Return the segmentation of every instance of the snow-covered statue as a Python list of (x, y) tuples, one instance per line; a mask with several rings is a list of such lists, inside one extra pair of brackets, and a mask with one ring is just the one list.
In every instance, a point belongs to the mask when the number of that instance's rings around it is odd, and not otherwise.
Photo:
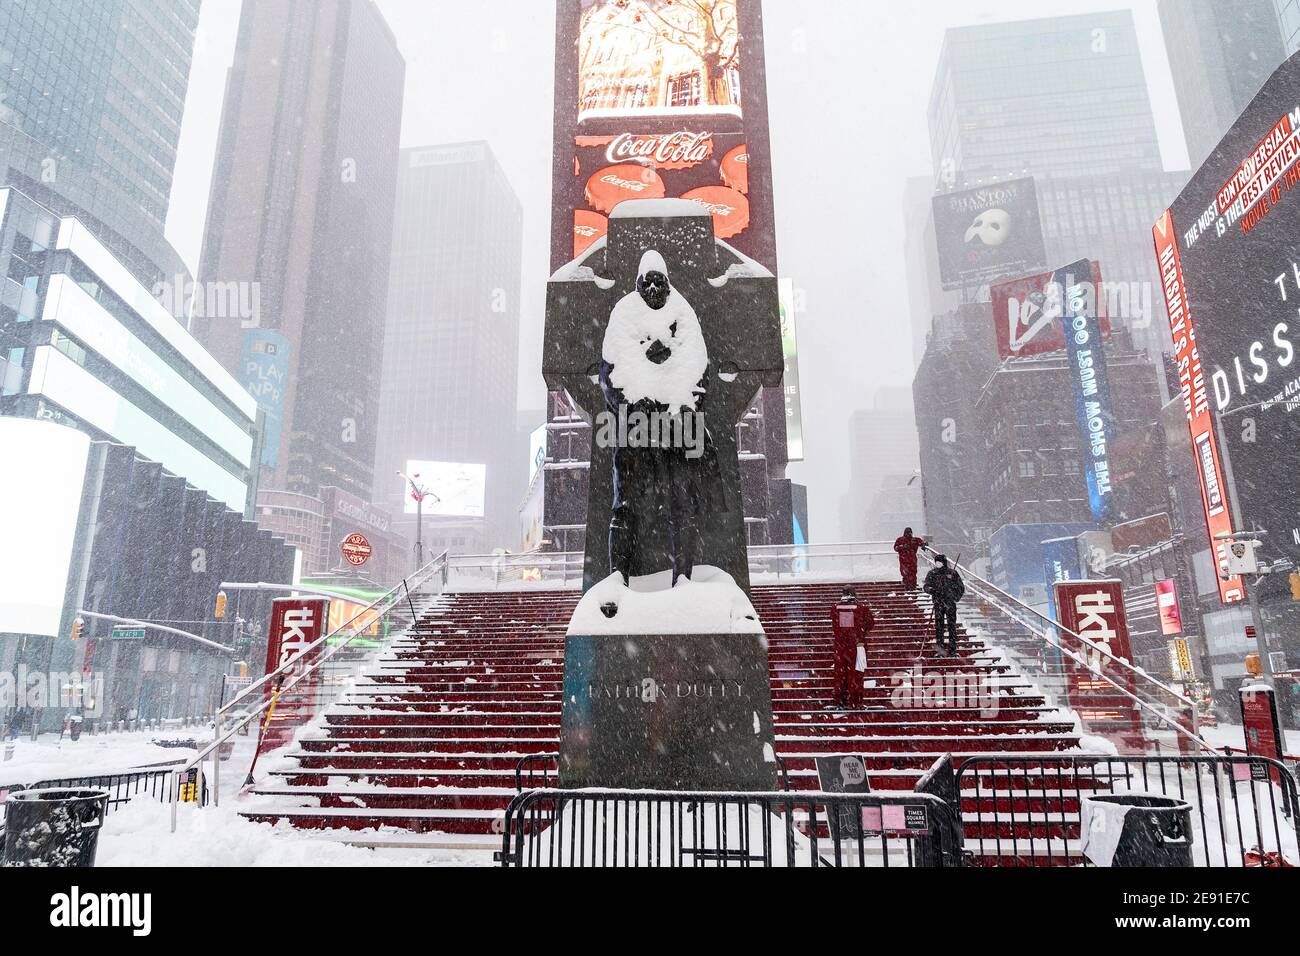
[(703, 412), (710, 370), (708, 351), (698, 317), (684, 295), (673, 288), (663, 256), (653, 249), (641, 256), (635, 290), (623, 296), (612, 309), (602, 344), (600, 378), (614, 441), (612, 514), (609, 529), (609, 567), (629, 581), (640, 530), (656, 524), (666, 529), (672, 562), (672, 583), (690, 575), (697, 557), (700, 516), (728, 508), (716, 452)]
[[(548, 388), (565, 392), (592, 428), (592, 445), (587, 474), (585, 588), (616, 574), (621, 588), (637, 577), (643, 587), (677, 585), (686, 577), (698, 583), (705, 566), (722, 570), (744, 589), (748, 584), (748, 565), (735, 427), (764, 385), (779, 386), (783, 365), (776, 280), (768, 270), (716, 238), (709, 208), (690, 199), (625, 200), (611, 211), (607, 234), (553, 274), (548, 286), (543, 372)], [(582, 522), (582, 501), (554, 501), (548, 486), (548, 525)], [(569, 489), (584, 470), (574, 467), (565, 476)], [(572, 507), (573, 520), (565, 521), (564, 507)]]
[[(547, 525), (586, 525), (584, 593), (574, 609), (566, 634), (559, 756), (559, 785), (768, 791), (776, 786), (767, 643), (748, 593), (748, 561), (736, 426), (764, 387), (779, 385), (783, 366), (776, 281), (768, 270), (716, 238), (709, 208), (690, 199), (626, 200), (610, 211), (607, 235), (555, 272), (548, 284), (543, 373), (549, 388), (565, 393), (592, 431), (589, 461), (566, 465), (551, 445), (556, 468), (546, 472)], [(754, 470), (754, 494), (769, 494), (766, 472)], [(559, 421), (549, 433), (578, 431)], [(585, 509), (579, 496), (586, 476)]]

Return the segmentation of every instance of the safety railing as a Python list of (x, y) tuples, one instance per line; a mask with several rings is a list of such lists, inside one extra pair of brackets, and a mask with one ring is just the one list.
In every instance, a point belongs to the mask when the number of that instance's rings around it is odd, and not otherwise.
[[(967, 591), (958, 608), (958, 616), (967, 629), (1001, 652), (1044, 693), (1049, 704), (1075, 713), (1086, 734), (1105, 738), (1124, 751), (1142, 752), (1165, 745), (1182, 752), (1214, 753), (1214, 748), (1199, 735), (1197, 707), (1192, 700), (1097, 642), (1091, 641), (996, 586), (966, 567), (958, 567)], [(930, 554), (922, 554), (923, 564), (934, 566)]]
[(959, 762), (957, 777), (967, 849), (982, 866), (1092, 866), (1093, 860), (1085, 853), (1084, 804), (1090, 797), (1122, 794), (1171, 797), (1190, 805), (1191, 865), (1217, 867), (1300, 865), (1297, 844), (1300, 835), (1295, 778), (1280, 762), (1265, 758), (1218, 754), (1109, 756), (1097, 754), (1042, 754), (1008, 753), (974, 755)]
[[(892, 541), (870, 541), (827, 544), (750, 546), (748, 550), (749, 569), (753, 583), (782, 583), (789, 581), (876, 579), (896, 576), (898, 567)], [(450, 557), (448, 569), (448, 589), (453, 590), (576, 588), (582, 585), (585, 558), (582, 552), (535, 552), (454, 556)]]
[(449, 590), (509, 590), (559, 588), (578, 588), (582, 586), (584, 567), (584, 554), (580, 552), (533, 552), (450, 556), (448, 564), (447, 586)]
[[(446, 585), (448, 554), (444, 551), (407, 579), (356, 612), (345, 622), (302, 649), (299, 653), (248, 686), (217, 712), (213, 740), (181, 768), (180, 773), (212, 763), (212, 802), (220, 803), (222, 762), (233, 752), (234, 737), (259, 720), (258, 743), (247, 776), (249, 781), (259, 755), (288, 743), (297, 729), (305, 725), (346, 690), (361, 670), (376, 658), (395, 633), (412, 625)], [(172, 830), (176, 825), (178, 798), (172, 797)]]
[(517, 794), (506, 811), (502, 850), (496, 858), (505, 867), (640, 867), (731, 866), (938, 867), (963, 865), (960, 823), (949, 804), (934, 794), (913, 793), (731, 792), (582, 789), (578, 790), (538, 789)]
[(751, 582), (760, 584), (823, 580), (834, 581), (896, 578), (898, 573), (898, 556), (893, 550), (893, 541), (869, 541), (821, 544), (807, 544), (753, 545), (748, 548), (748, 559)]
[[(168, 765), (101, 774), (43, 779), (31, 784), (11, 784), (2, 788), (10, 793), (26, 790), (45, 789), (93, 788), (107, 791), (109, 795), (106, 813), (110, 813), (136, 797), (145, 796), (161, 802), (170, 801), (177, 794), (189, 797), (201, 805), (206, 804), (208, 797), (206, 782), (200, 774), (193, 791), (180, 792), (181, 780), (174, 767), (182, 762), (178, 760)], [(0, 800), (0, 839), (4, 832), (4, 816)]]

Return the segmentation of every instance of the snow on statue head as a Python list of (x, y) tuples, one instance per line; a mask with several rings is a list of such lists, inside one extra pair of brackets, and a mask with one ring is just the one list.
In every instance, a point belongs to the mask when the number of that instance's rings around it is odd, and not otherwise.
[(645, 399), (667, 407), (670, 411), (695, 410), (704, 391), (702, 383), (708, 364), (708, 354), (697, 315), (688, 301), (671, 286), (666, 263), (657, 251), (649, 250), (640, 259), (635, 291), (623, 296), (613, 307), (602, 345), (602, 359), (611, 366), (608, 381), (622, 393), (624, 401), (631, 405)]

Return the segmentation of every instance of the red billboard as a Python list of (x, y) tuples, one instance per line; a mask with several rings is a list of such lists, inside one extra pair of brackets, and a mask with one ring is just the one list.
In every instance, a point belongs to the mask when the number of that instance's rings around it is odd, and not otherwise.
[(1132, 661), (1132, 650), (1124, 602), (1122, 581), (1086, 579), (1074, 581), (1059, 581), (1054, 586), (1055, 603), (1060, 623), (1079, 637), (1061, 632), (1061, 645), (1074, 656), (1065, 660), (1068, 679), (1067, 692), (1070, 706), (1077, 711), (1086, 728), (1130, 749), (1142, 747), (1141, 720), (1132, 696), (1135, 686), (1133, 671), (1114, 660)]
[[(1253, 684), (1239, 688), (1239, 696), (1247, 755), (1282, 761), (1284, 756), (1283, 739), (1274, 690), (1267, 685)], [(1254, 764), (1248, 766), (1238, 765), (1234, 768), (1238, 777), (1248, 776), (1255, 781), (1270, 778), (1275, 782), (1279, 781), (1277, 770), (1264, 764)]]
[(1162, 635), (1167, 636), (1175, 636), (1182, 634), (1182, 624), (1175, 583), (1172, 579), (1163, 579), (1155, 582), (1155, 594)]
[(606, 218), (617, 203), (634, 198), (688, 198), (699, 202), (713, 214), (716, 235), (776, 272), (760, 0), (635, 0), (560, 0), (557, 11), (555, 150), (553, 176), (552, 269), (579, 256), (606, 233)]
[[(1206, 376), (1197, 344), (1171, 209), (1166, 211), (1153, 228), (1154, 242), (1174, 345), (1174, 360), (1177, 368), (1184, 409), (1188, 423), (1211, 548), (1216, 556), (1216, 565), (1224, 560), (1227, 541), (1233, 530), (1226, 485), (1210, 403)], [(1221, 602), (1228, 605), (1245, 598), (1241, 576), (1226, 576), (1218, 573), (1218, 586)]]
[[(1064, 309), (1065, 290), (1059, 282), (1054, 281), (1055, 270), (990, 285), (991, 304), (1000, 358), (1024, 357), (1062, 350), (1066, 347), (1062, 317)], [(1110, 338), (1111, 326), (1106, 310), (1106, 294), (1098, 261), (1090, 260), (1091, 274), (1088, 280), (1075, 283), (1070, 286), (1093, 296), (1095, 312), (1104, 338)]]
[[(324, 636), (330, 603), (328, 599), (317, 597), (287, 597), (273, 599), (267, 642), (266, 669), (268, 673), (297, 658), (297, 665), (286, 670), (282, 681), (270, 681), (264, 692), (269, 698), (281, 686), (291, 681), (320, 654), (321, 648), (316, 648), (304, 656), (304, 652)], [(258, 745), (258, 754), (282, 746), (290, 740), (295, 729), (313, 717), (313, 687), (319, 679), (319, 673), (313, 673), (279, 696), (268, 718), (264, 722)]]

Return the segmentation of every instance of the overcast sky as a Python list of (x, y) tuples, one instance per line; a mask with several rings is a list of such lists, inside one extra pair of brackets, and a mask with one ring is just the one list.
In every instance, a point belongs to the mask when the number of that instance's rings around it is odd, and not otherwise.
[[(1166, 169), (1183, 169), (1187, 159), (1154, 0), (1127, 3), (1084, 0), (763, 0), (779, 267), (803, 291), (807, 307), (798, 322), (807, 465), (791, 465), (790, 476), (810, 487), (810, 524), (814, 540), (837, 540), (839, 500), (847, 484), (846, 423), (853, 409), (870, 406), (876, 387), (911, 385), (912, 361), (902, 242), (902, 189), (905, 178), (930, 170), (925, 111), (944, 29), (973, 23), (1132, 8)], [(545, 280), (548, 276), (553, 78), (553, 1), (543, 0), (378, 0), (407, 62), (402, 146), (488, 139), (524, 205), (524, 240), (519, 407), (542, 409), (545, 395), (539, 370)], [(227, 68), (232, 60), (240, 0), (204, 0), (168, 222), (168, 236), (192, 269), (197, 267)]]

